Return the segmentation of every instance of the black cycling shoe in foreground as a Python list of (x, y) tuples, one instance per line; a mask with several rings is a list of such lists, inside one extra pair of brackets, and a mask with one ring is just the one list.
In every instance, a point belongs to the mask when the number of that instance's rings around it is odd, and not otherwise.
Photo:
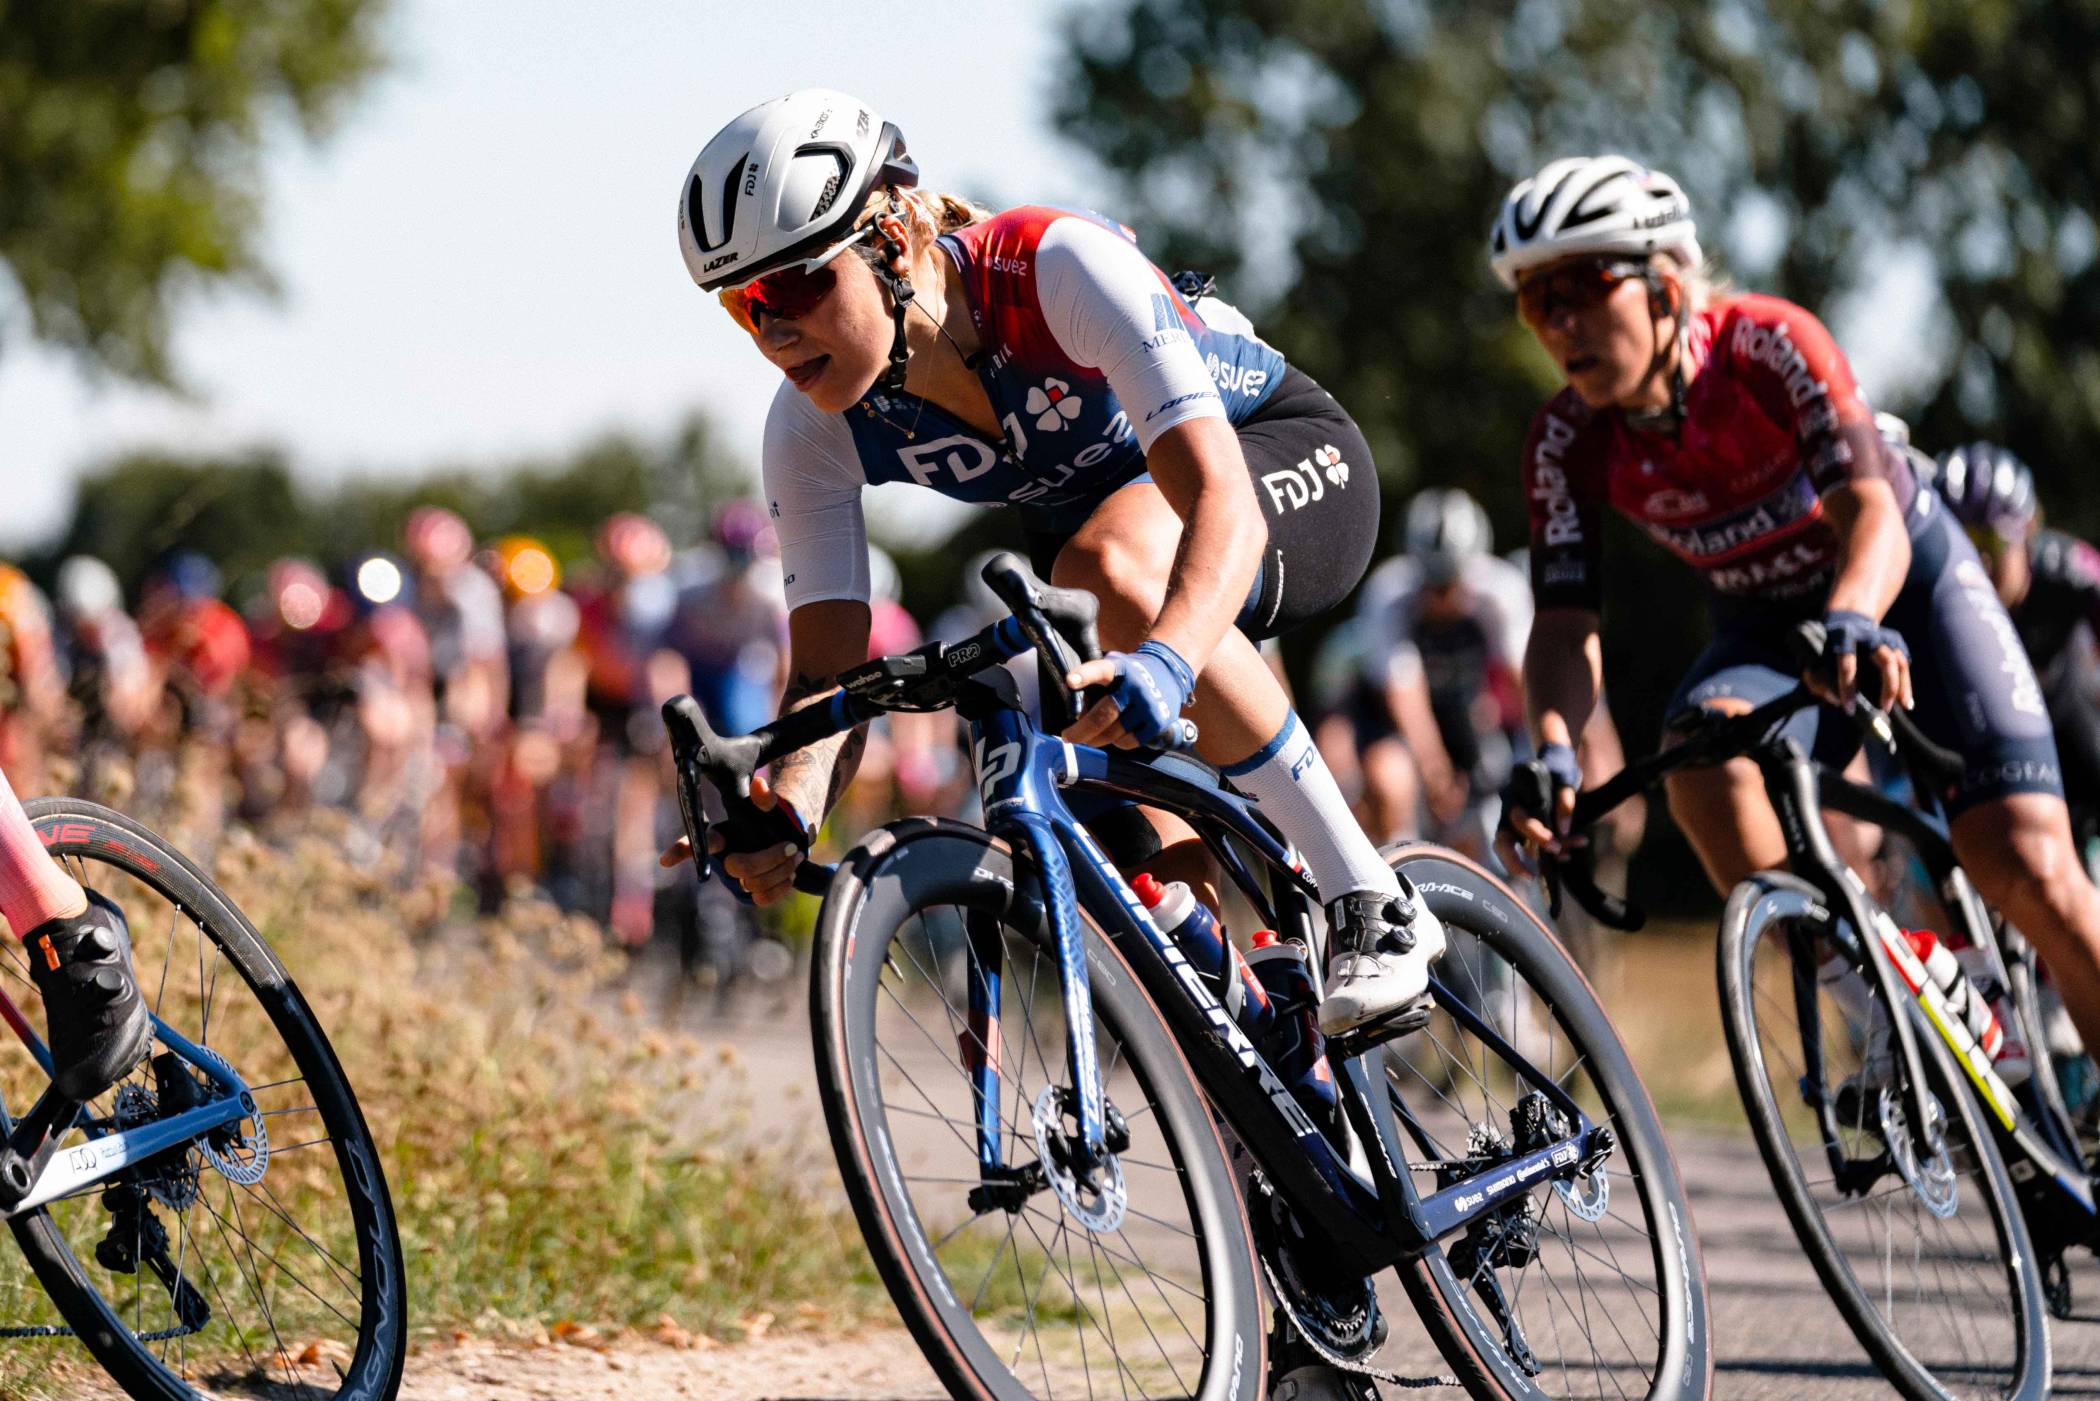
[(55, 1087), (65, 1097), (84, 1102), (104, 1092), (139, 1062), (150, 1041), (150, 1023), (134, 976), (128, 927), (121, 909), (101, 894), (88, 892), (88, 909), (81, 915), (49, 921), (33, 930), (24, 942), (32, 977), (44, 1000)]

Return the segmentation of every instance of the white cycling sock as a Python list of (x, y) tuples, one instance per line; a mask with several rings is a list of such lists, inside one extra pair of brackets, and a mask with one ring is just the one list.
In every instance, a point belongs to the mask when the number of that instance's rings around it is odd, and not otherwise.
[(1236, 788), (1259, 804), (1261, 811), (1300, 852), (1324, 902), (1358, 891), (1398, 894), (1397, 878), (1356, 822), (1332, 774), (1293, 709), (1274, 738), (1248, 759), (1221, 769)]

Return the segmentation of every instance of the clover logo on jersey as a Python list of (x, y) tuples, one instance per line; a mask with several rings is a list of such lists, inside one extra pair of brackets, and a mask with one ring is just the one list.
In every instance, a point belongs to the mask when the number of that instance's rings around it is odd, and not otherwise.
[(1330, 444), (1317, 449), (1313, 455), (1313, 463), (1323, 471), (1328, 481), (1338, 487), (1345, 487), (1349, 476), (1349, 468), (1338, 449)]
[(1069, 385), (1062, 380), (1050, 378), (1040, 387), (1031, 387), (1028, 391), (1024, 406), (1027, 413), (1034, 416), (1035, 427), (1043, 431), (1058, 431), (1081, 413), (1082, 399), (1071, 391)]

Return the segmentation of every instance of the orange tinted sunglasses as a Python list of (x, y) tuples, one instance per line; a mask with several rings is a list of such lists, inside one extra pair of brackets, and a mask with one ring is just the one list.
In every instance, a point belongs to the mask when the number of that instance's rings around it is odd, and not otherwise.
[(1545, 325), (1564, 309), (1582, 313), (1602, 303), (1621, 282), (1644, 276), (1648, 270), (1644, 263), (1624, 260), (1603, 260), (1572, 263), (1534, 274), (1521, 282), (1516, 295), (1519, 315), (1526, 324), (1535, 329)]
[(737, 288), (722, 290), (717, 297), (742, 329), (756, 336), (761, 330), (761, 316), (793, 320), (811, 313), (835, 287), (838, 273), (827, 265), (844, 251), (865, 238), (875, 226), (869, 222), (845, 239), (811, 258), (774, 271)]

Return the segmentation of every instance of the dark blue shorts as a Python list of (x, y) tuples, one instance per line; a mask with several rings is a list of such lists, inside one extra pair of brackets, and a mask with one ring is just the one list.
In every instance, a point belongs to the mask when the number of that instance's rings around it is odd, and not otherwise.
[[(1940, 800), (1950, 817), (1984, 801), (2026, 791), (2064, 795), (2058, 754), (2040, 685), (2026, 652), (1970, 541), (1929, 492), (1919, 494), (1925, 509), (1909, 518), (1913, 557), (1906, 583), (1883, 622), (1901, 633), (1911, 652), (1916, 721), (1928, 737), (1965, 757), (1965, 774)], [(1787, 641), (1803, 614), (1783, 608), (1760, 608), (1718, 598), (1713, 603), (1714, 639), (1679, 683), (1664, 714), (1672, 726), (1709, 701), (1732, 697), (1760, 705), (1793, 689), (1800, 677)], [(1784, 729), (1823, 764), (1842, 769), (1863, 742), (1856, 723), (1831, 706), (1816, 706), (1794, 715)]]

